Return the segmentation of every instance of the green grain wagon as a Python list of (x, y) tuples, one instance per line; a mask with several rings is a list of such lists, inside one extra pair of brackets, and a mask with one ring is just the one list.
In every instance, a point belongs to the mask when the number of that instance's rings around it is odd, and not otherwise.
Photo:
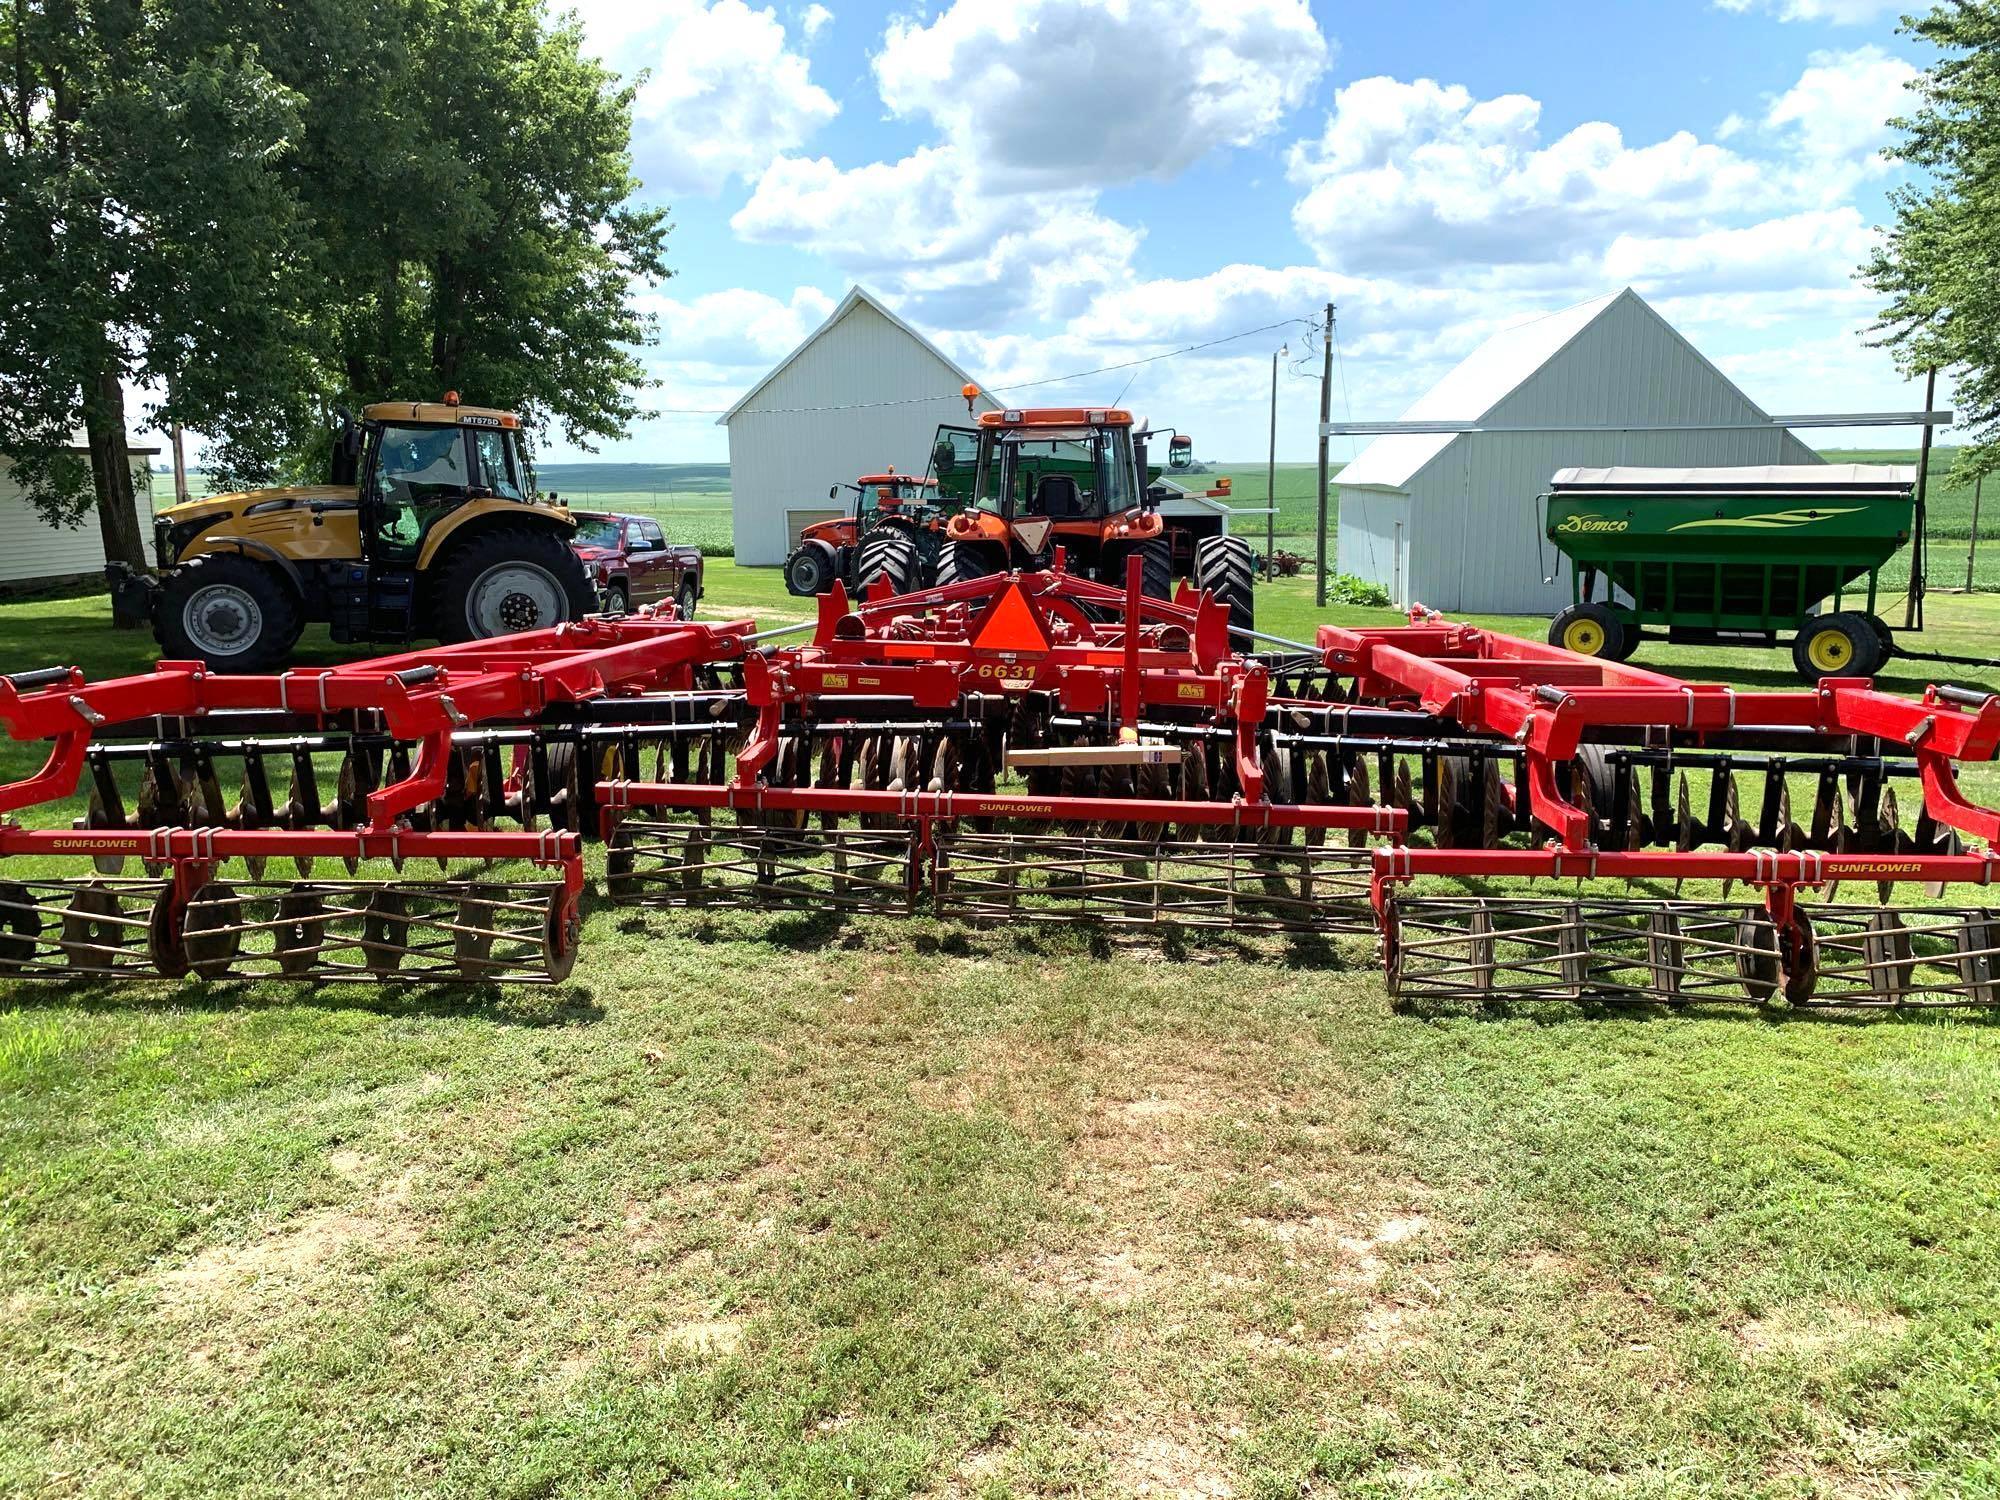
[[(1544, 498), (1546, 536), (1572, 563), (1574, 602), (1553, 620), (1548, 640), (1574, 651), (1624, 660), (1653, 632), (1673, 641), (1774, 645), (1789, 632), (1795, 665), (1803, 677), (1874, 674), (1895, 649), (1889, 627), (1876, 615), (1880, 568), (1911, 538), (1915, 466), (1825, 465), (1703, 469), (1571, 468), (1557, 472)], [(1865, 580), (1866, 608), (1847, 607)]]

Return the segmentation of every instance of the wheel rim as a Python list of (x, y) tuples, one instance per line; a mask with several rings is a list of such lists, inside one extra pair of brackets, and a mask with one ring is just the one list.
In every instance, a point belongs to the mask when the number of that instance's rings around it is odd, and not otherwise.
[(811, 555), (803, 555), (794, 559), (791, 566), (791, 580), (795, 588), (802, 592), (816, 592), (820, 574), (820, 565), (818, 559)]
[(1570, 623), (1563, 632), (1563, 644), (1565, 649), (1579, 654), (1593, 656), (1600, 654), (1604, 648), (1606, 636), (1603, 628), (1596, 620), (1580, 619)]
[(1808, 659), (1814, 668), (1822, 672), (1835, 672), (1851, 663), (1854, 657), (1852, 646), (1843, 633), (1835, 630), (1825, 630), (1814, 634), (1808, 642), (1807, 651)]
[(466, 622), (477, 636), (488, 637), (552, 625), (567, 618), (566, 599), (560, 583), (549, 571), (533, 563), (510, 561), (489, 567), (475, 579), (466, 599)]
[(190, 641), (205, 655), (223, 656), (239, 654), (253, 646), (263, 633), (264, 625), (261, 607), (248, 591), (233, 584), (211, 584), (197, 590), (183, 608), (183, 628)]

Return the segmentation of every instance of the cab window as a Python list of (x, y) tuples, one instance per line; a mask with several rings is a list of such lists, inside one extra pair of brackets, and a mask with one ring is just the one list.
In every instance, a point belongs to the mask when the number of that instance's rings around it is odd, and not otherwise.
[(643, 546), (649, 550), (664, 550), (666, 545), (663, 531), (657, 523), (650, 521), (642, 521), (638, 527)]
[(499, 498), (520, 501), (527, 499), (521, 476), (518, 472), (504, 431), (484, 429), (473, 432), (474, 446), (479, 468), (479, 483)]
[(397, 547), (414, 546), (440, 511), (463, 499), (469, 484), (464, 433), (452, 427), (387, 425), (380, 430), (372, 483), (377, 513), (375, 529), (383, 541)]

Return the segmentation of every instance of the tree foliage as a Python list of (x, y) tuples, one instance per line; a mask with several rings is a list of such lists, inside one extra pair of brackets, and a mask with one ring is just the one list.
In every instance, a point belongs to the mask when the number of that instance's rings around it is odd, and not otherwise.
[[(652, 331), (632, 300), (636, 286), (664, 276), (665, 211), (629, 205), (631, 88), (581, 53), (574, 21), (550, 22), (541, 0), (492, 0), (475, 8), (430, 0), (295, 0), (283, 6), (215, 6), (208, 0), (0, 0), (0, 400), (0, 448), (45, 516), (72, 522), (96, 503), (111, 556), (139, 562), (123, 442), (125, 388), (145, 390), (152, 424), (180, 423), (209, 439), (208, 463), (224, 481), (321, 476), (331, 409), (458, 389), (466, 400), (506, 406), (578, 443), (622, 434), (635, 415), (645, 369), (633, 351)], [(79, 425), (91, 433), (89, 459), (70, 446)]]
[[(163, 391), (162, 422), (199, 409), (217, 386), (240, 391), (229, 375), (251, 354), (253, 378), (281, 370), (287, 339), (298, 331), (278, 290), (291, 227), (290, 204), (274, 169), (297, 129), (297, 102), (234, 37), (206, 23), (207, 8), (172, 0), (13, 0), (0, 26), (0, 285), (0, 450), (46, 518), (74, 524), (96, 502), (108, 556), (142, 564), (125, 441), (125, 382), (148, 382)], [(88, 459), (71, 449), (78, 428), (87, 438)]]
[(2000, 0), (1954, 0), (1905, 23), (1904, 30), (1935, 46), (1941, 55), (1915, 86), (1922, 104), (1910, 117), (1893, 122), (1904, 133), (1893, 154), (1927, 173), (1925, 184), (1898, 189), (1892, 196), (1896, 216), (1885, 243), (1863, 269), (1871, 285), (1889, 299), (1877, 329), (1906, 372), (1946, 368), (1954, 375), (1959, 429), (1971, 435), (1958, 460), (1964, 478), (2000, 469)]

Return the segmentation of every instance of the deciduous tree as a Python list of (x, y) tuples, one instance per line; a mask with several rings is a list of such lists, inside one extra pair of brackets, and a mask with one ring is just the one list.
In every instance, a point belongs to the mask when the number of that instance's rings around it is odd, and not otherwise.
[(1972, 439), (1960, 452), (1959, 469), (1966, 478), (2000, 469), (2000, 0), (1954, 0), (1905, 23), (1905, 30), (1938, 48), (1941, 55), (1915, 86), (1921, 103), (1910, 117), (1895, 122), (1903, 134), (1893, 154), (1925, 171), (1926, 182), (1894, 192), (1895, 221), (1883, 246), (1863, 269), (1870, 283), (1889, 299), (1878, 330), (1903, 367), (1913, 373), (1934, 367), (1953, 373), (1959, 429)]

